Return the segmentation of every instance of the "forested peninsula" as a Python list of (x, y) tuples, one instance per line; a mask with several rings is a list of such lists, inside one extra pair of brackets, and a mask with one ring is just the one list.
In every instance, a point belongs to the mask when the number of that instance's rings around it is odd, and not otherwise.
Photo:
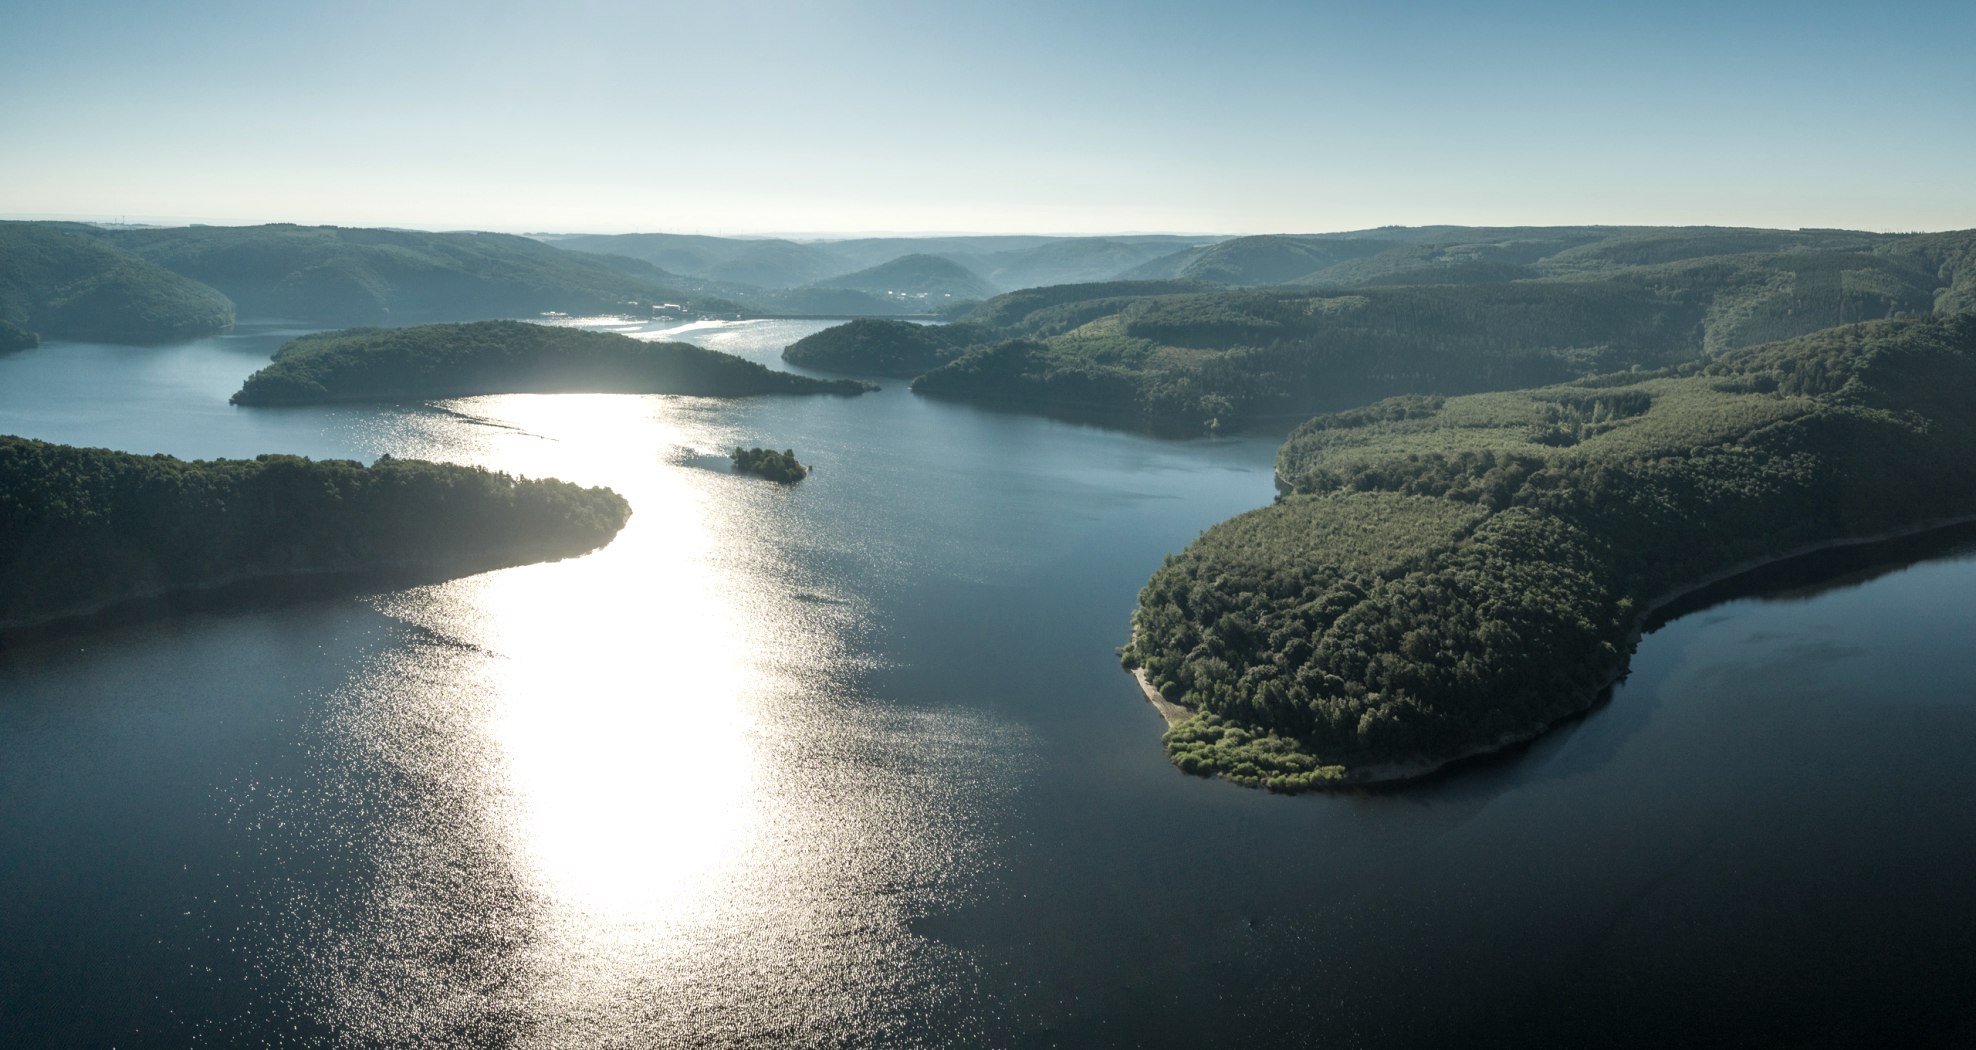
[(442, 398), (517, 392), (609, 392), (733, 396), (770, 393), (819, 393), (853, 395), (875, 389), (871, 384), (847, 380), (826, 381), (775, 371), (742, 358), (682, 343), (642, 341), (618, 334), (513, 321), (488, 321), (392, 329), (362, 328), (310, 335), (286, 342), (273, 356), (273, 363), (250, 376), (231, 400), (240, 405), (286, 405), (328, 402)]
[(927, 325), (891, 319), (862, 318), (810, 335), (786, 347), (780, 356), (789, 363), (818, 370), (896, 377), (913, 377), (942, 366), (960, 356), (970, 348), (994, 337), (992, 331), (980, 325), (965, 323)]
[(383, 458), (373, 465), (266, 454), (254, 460), (188, 461), (0, 437), (0, 607), (0, 632), (83, 616), (139, 601), (297, 577), (405, 573), (433, 579), (576, 555), (607, 544), (628, 520), (631, 508), (616, 492), (548, 479), (533, 480), (462, 466)]
[(1309, 420), (1280, 449), (1278, 475), (1293, 490), (1275, 504), (1213, 527), (1157, 572), (1142, 592), (1124, 661), (1165, 697), (1199, 712), (1167, 731), (1165, 748), (1182, 769), (1283, 792), (1407, 777), (1529, 737), (1591, 704), (1625, 668), (1645, 613), (1671, 596), (1743, 568), (1834, 544), (1925, 529), (1976, 514), (1976, 315), (1855, 323), (1660, 370), (1625, 372), (1529, 390), (1458, 397), (1411, 396)]

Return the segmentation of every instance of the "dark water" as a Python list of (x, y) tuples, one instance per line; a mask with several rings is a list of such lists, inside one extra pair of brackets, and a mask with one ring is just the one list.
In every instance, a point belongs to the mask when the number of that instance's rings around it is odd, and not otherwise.
[[(1176, 442), (920, 400), (897, 385), (867, 398), (496, 397), (400, 408), (233, 410), (224, 400), (282, 335), (259, 330), (165, 349), (54, 344), (0, 361), (0, 432), (177, 455), (427, 455), (613, 485), (634, 502), (633, 524), (602, 553), (409, 590), (196, 613), (10, 645), (0, 668), (0, 1045), (1293, 1045), (1360, 1046), (1969, 1045), (1976, 1037), (1976, 786), (1975, 557), (1955, 547), (1823, 584), (1787, 580), (1680, 618), (1647, 639), (1613, 702), (1524, 750), (1403, 791), (1281, 798), (1179, 775), (1159, 753), (1160, 724), (1114, 658), (1139, 584), (1203, 527), (1271, 498), (1269, 438)], [(792, 447), (819, 471), (792, 489), (727, 474), (719, 452), (736, 443)], [(772, 321), (697, 331), (691, 339), (765, 360), (818, 324)]]

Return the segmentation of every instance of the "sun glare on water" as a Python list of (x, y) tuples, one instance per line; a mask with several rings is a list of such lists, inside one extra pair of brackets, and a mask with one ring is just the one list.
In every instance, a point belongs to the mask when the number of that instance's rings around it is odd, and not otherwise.
[(519, 567), (380, 596), (379, 607), (412, 633), (351, 685), (343, 702), (346, 775), (392, 784), (381, 803), (397, 814), (392, 834), (364, 844), (379, 875), (356, 907), (362, 926), (324, 932), (342, 958), (321, 993), (343, 1024), (390, 1042), (454, 1030), (491, 1038), (548, 1024), (560, 1038), (597, 1042), (649, 1039), (721, 1016), (749, 1031), (837, 1030), (910, 1001), (903, 989), (877, 999), (851, 990), (919, 978), (925, 945), (907, 931), (909, 915), (973, 864), (975, 798), (1003, 772), (983, 765), (985, 727), (962, 715), (863, 703), (856, 682), (875, 665), (858, 640), (869, 629), (857, 578), (822, 575), (803, 556), (825, 519), (802, 501), (822, 494), (731, 474), (720, 451), (747, 439), (731, 408), (694, 398), (611, 395), (507, 395), (464, 399), (394, 417), (378, 441), (393, 452), (614, 488), (633, 505), (631, 521), (608, 546), (572, 560)]

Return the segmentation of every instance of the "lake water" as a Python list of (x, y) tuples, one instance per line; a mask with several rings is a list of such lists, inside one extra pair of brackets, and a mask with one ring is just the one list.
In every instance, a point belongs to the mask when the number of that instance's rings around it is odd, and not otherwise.
[[(1976, 1038), (1976, 762), (1975, 555), (1951, 545), (1907, 566), (1724, 601), (1649, 635), (1612, 702), (1527, 748), (1400, 791), (1284, 798), (1181, 775), (1159, 751), (1160, 722), (1115, 660), (1137, 590), (1158, 563), (1212, 523), (1272, 498), (1270, 436), (1177, 442), (915, 398), (900, 382), (860, 399), (495, 396), (424, 406), (236, 410), (225, 399), (289, 332), (265, 326), (160, 349), (57, 343), (0, 360), (0, 433), (182, 456), (427, 456), (616, 487), (636, 512), (614, 544), (587, 557), (388, 593), (254, 605), (7, 643), (0, 665), (0, 1044), (39, 1046), (1252, 1045), (1409, 1046), (1966, 1044)], [(674, 334), (765, 362), (823, 322), (731, 323)], [(728, 474), (722, 450), (737, 444), (791, 447), (818, 471), (789, 488)]]

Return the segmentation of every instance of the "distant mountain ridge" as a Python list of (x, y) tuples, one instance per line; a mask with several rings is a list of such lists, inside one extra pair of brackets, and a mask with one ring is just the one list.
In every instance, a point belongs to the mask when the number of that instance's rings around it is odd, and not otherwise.
[[(728, 238), (686, 234), (644, 233), (615, 235), (542, 235), (549, 244), (575, 251), (621, 255), (646, 261), (683, 277), (713, 282), (723, 294), (753, 302), (817, 304), (813, 298), (764, 294), (807, 288), (863, 288), (862, 277), (847, 285), (844, 279), (912, 255), (931, 255), (960, 266), (982, 280), (985, 295), (1031, 287), (1107, 279), (1125, 269), (1198, 243), (1201, 239), (1167, 235), (1129, 235), (1094, 237), (1023, 235), (858, 238), (840, 241), (799, 241), (777, 238)], [(932, 285), (892, 289), (910, 295), (948, 293), (955, 277), (940, 272)]]
[(676, 277), (639, 260), (561, 250), (531, 238), (497, 233), (420, 231), (275, 224), (260, 226), (101, 230), (98, 239), (225, 293), (245, 315), (331, 324), (360, 324), (509, 317), (546, 311), (597, 312), (646, 309), (663, 303), (728, 312), (738, 308), (731, 302), (682, 290)]

